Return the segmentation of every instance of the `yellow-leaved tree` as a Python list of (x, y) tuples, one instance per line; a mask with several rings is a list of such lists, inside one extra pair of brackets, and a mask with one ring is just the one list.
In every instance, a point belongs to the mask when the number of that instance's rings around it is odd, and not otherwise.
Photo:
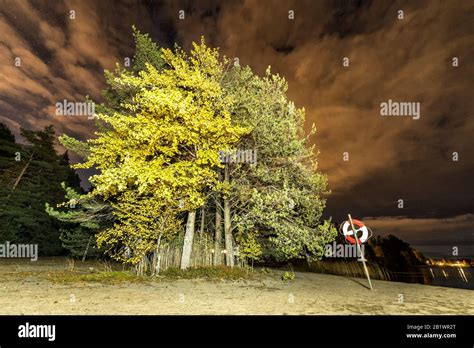
[[(90, 194), (100, 197), (111, 204), (114, 217), (113, 225), (100, 232), (97, 239), (99, 245), (106, 246), (112, 257), (123, 262), (138, 265), (139, 274), (143, 272), (142, 261), (146, 258), (153, 257), (153, 272), (159, 272), (159, 249), (179, 231), (181, 214), (188, 213), (188, 220), (184, 241), (181, 268), (188, 267), (194, 230), (195, 210), (205, 202), (205, 189), (213, 189), (217, 182), (216, 167), (220, 166), (218, 151), (230, 149), (248, 129), (231, 124), (230, 111), (234, 100), (220, 87), (227, 62), (225, 58), (220, 59), (218, 50), (208, 48), (203, 38), (199, 44), (194, 43), (189, 56), (181, 49), (161, 49), (162, 67), (145, 63), (146, 68), (136, 73), (119, 69), (113, 74), (108, 73), (108, 87), (127, 91), (113, 108), (107, 108), (105, 104), (96, 116), (100, 125), (95, 138), (88, 140), (85, 146), (88, 150), (84, 163), (78, 164), (74, 168), (96, 168), (100, 172), (89, 179), (95, 189)], [(65, 136), (62, 141), (71, 140)]]

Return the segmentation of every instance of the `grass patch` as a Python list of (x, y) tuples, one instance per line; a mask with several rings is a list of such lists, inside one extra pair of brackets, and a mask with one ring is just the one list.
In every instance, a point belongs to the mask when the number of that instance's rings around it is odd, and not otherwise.
[(287, 282), (293, 281), (295, 279), (295, 275), (294, 272), (290, 271), (292, 272), (285, 271), (281, 276), (282, 281)]
[(147, 276), (138, 276), (129, 271), (103, 271), (86, 274), (74, 271), (48, 272), (46, 276), (48, 280), (57, 283), (92, 282), (112, 284), (127, 282), (140, 282), (161, 281), (181, 279), (205, 279), (214, 280), (218, 279), (231, 280), (248, 279), (254, 277), (254, 271), (249, 268), (240, 268), (238, 267), (232, 268), (224, 266), (219, 266), (215, 267), (207, 267), (189, 268), (185, 271), (178, 268), (171, 268), (161, 272), (157, 277)]
[(189, 268), (185, 270), (182, 270), (178, 268), (171, 268), (166, 270), (160, 273), (160, 277), (164, 278), (179, 279), (194, 279), (198, 278), (203, 279), (222, 279), (229, 280), (248, 279), (253, 277), (254, 273), (253, 269), (249, 268), (245, 268), (235, 267), (234, 268), (223, 266), (217, 266), (213, 267), (203, 267)]

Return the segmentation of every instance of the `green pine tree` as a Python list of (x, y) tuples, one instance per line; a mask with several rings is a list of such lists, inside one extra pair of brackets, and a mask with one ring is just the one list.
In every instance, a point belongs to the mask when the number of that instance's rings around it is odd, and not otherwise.
[(18, 144), (5, 125), (0, 126), (0, 222), (0, 242), (23, 243), (33, 243), (38, 245), (40, 255), (57, 255), (65, 253), (60, 238), (60, 229), (64, 225), (47, 214), (44, 208), (46, 203), (58, 204), (63, 200), (64, 194), (61, 184), (63, 182), (72, 187), (79, 189), (79, 178), (69, 166), (69, 161), (67, 153), (60, 155), (54, 149), (55, 134), (51, 125), (39, 131), (32, 131), (21, 128), (21, 134), (27, 145)]

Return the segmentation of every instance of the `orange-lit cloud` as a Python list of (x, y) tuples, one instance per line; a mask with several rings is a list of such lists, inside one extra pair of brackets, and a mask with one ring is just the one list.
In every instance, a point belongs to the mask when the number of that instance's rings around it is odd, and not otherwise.
[[(18, 135), (18, 127), (38, 128), (53, 123), (59, 132), (87, 138), (93, 131), (93, 120), (60, 118), (54, 115), (52, 106), (63, 99), (77, 100), (89, 95), (98, 101), (104, 84), (102, 71), (134, 53), (130, 26), (135, 23), (142, 31), (149, 32), (159, 43), (169, 46), (173, 40), (185, 48), (203, 35), (211, 45), (220, 47), (222, 53), (229, 57), (238, 57), (241, 65), (249, 65), (261, 75), (270, 64), (273, 71), (286, 77), (289, 83), (289, 94), (298, 107), (305, 107), (307, 116), (306, 128), (316, 123), (318, 132), (314, 140), (319, 150), (319, 168), (328, 175), (331, 191), (326, 214), (338, 220), (348, 213), (358, 216), (407, 216), (407, 222), (466, 215), (472, 212), (474, 192), (471, 175), (474, 170), (473, 139), (474, 129), (473, 66), (474, 53), (473, 2), (461, 0), (443, 1), (282, 1), (278, 0), (194, 1), (46, 1), (7, 0), (0, 3), (0, 122), (6, 122)], [(380, 116), (380, 103), (389, 99), (421, 103), (421, 119)], [(22, 59), (22, 67), (14, 67), (15, 56)], [(452, 67), (452, 57), (459, 57), (459, 67)], [(453, 151), (458, 153), (460, 161), (452, 162)], [(180, 10), (185, 10), (185, 20), (178, 19)], [(349, 58), (349, 67), (343, 67), (343, 57)], [(343, 161), (343, 152), (349, 152), (349, 161)], [(75, 11), (75, 20), (68, 18), (71, 10)], [(402, 209), (397, 204), (399, 198), (405, 202)], [(294, 11), (294, 20), (289, 20), (289, 11)], [(400, 9), (405, 17), (398, 19)]]

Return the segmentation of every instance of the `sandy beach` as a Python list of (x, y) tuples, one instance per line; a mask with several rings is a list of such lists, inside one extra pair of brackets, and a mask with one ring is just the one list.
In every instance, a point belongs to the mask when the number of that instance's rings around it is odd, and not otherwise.
[(403, 314), (415, 315), (428, 314), (474, 314), (474, 291), (468, 290), (382, 281), (373, 281), (374, 290), (370, 291), (366, 286), (366, 280), (325, 274), (295, 272), (296, 280), (289, 282), (281, 281), (281, 270), (271, 270), (268, 274), (259, 273), (252, 279), (228, 280), (182, 279), (141, 282), (123, 282), (116, 284), (93, 282), (63, 283), (54, 282), (46, 278), (45, 274), (52, 271), (51, 264), (7, 262), (0, 259), (0, 314), (5, 315), (74, 314), (97, 315), (126, 315), (197, 315), (201, 314), (212, 315), (226, 314), (235, 315), (243, 314), (298, 315)]

